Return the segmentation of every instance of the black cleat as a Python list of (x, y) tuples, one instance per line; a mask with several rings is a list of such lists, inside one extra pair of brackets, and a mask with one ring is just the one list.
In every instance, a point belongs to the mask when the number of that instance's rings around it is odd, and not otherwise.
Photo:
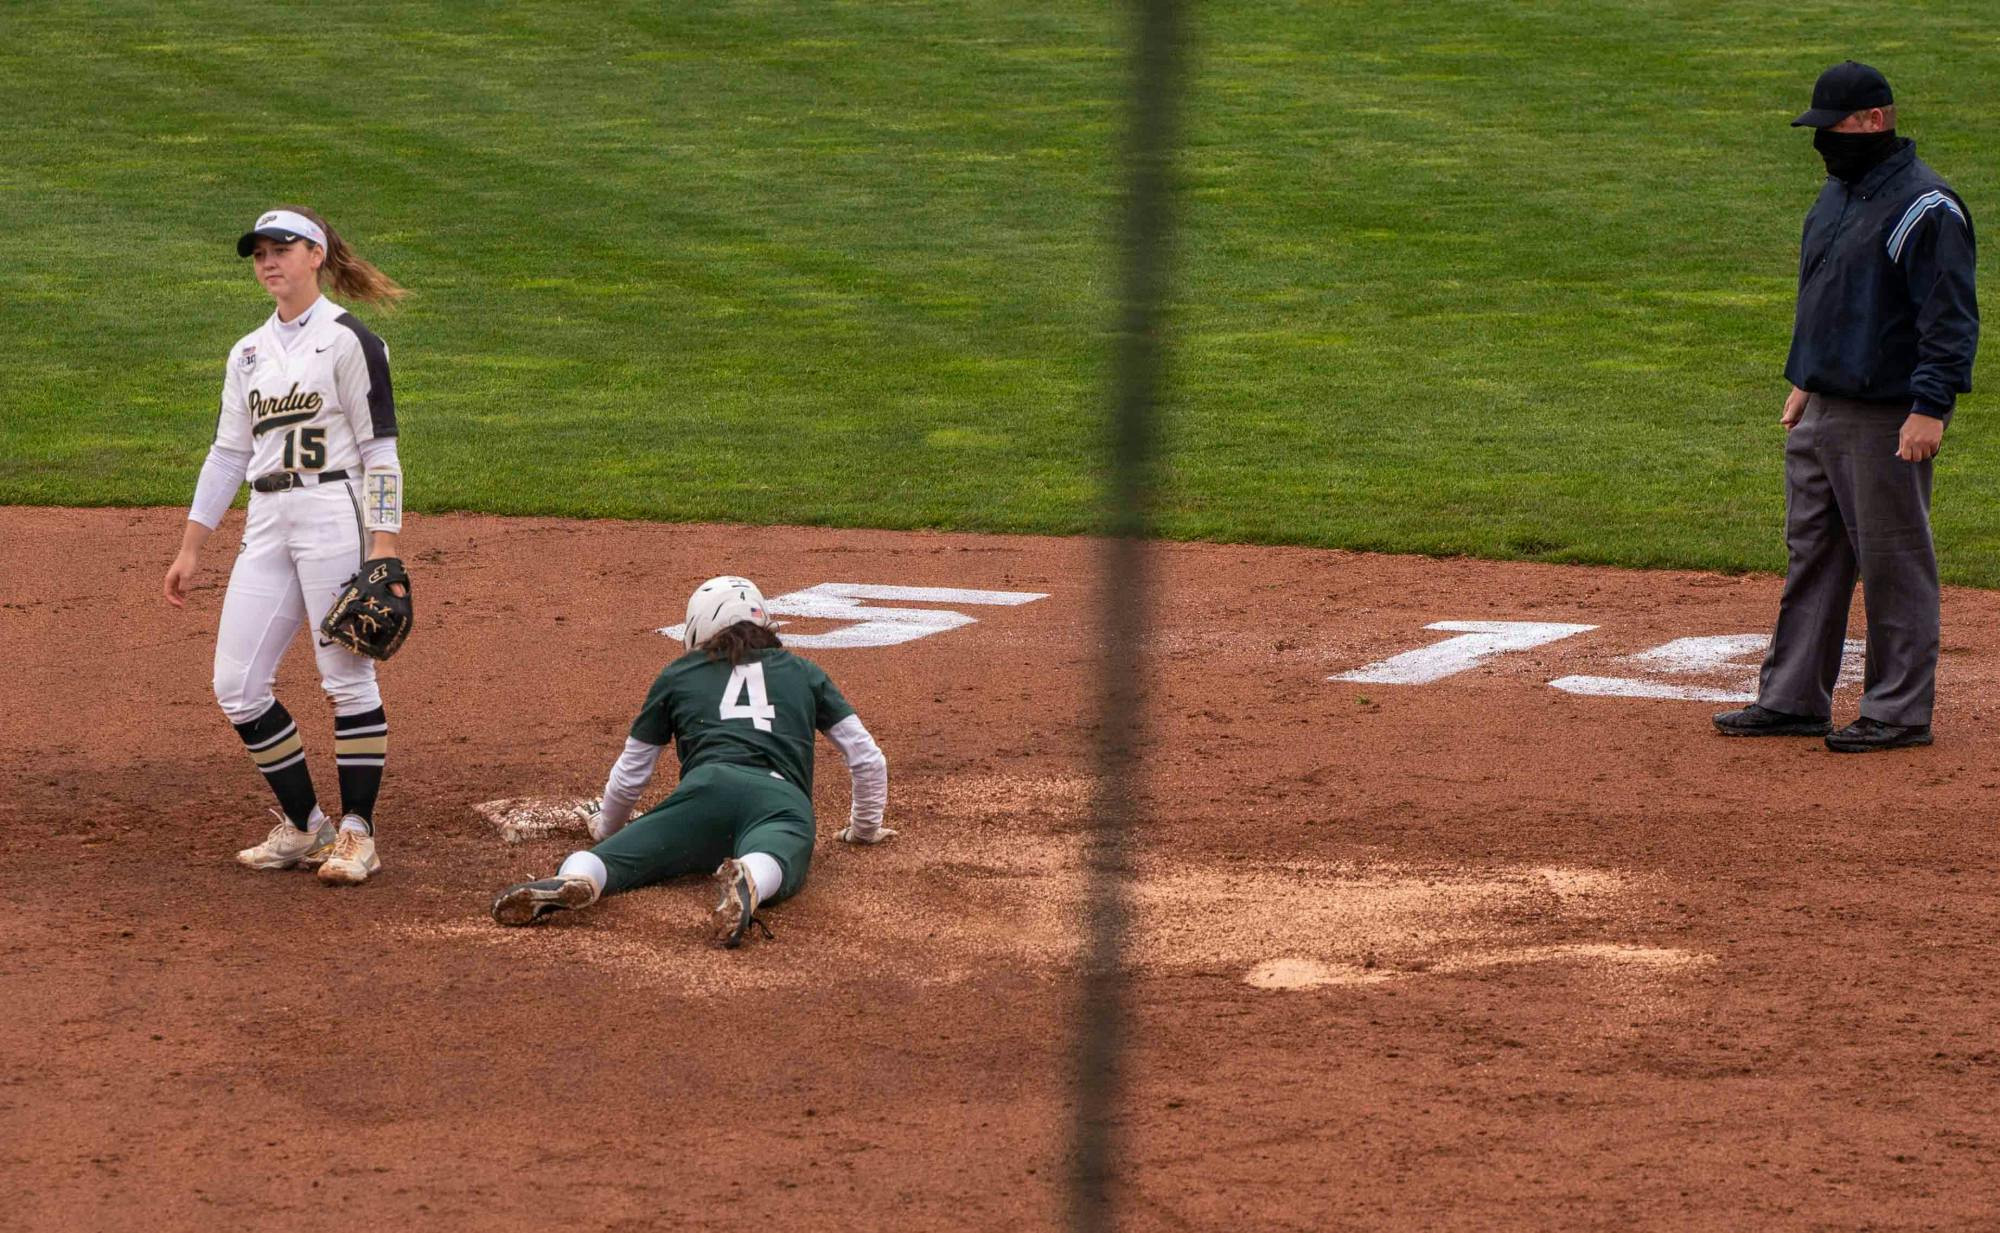
[(1753, 704), (1742, 709), (1713, 715), (1713, 722), (1717, 730), (1726, 736), (1824, 736), (1832, 730), (1829, 719), (1778, 712)]
[(520, 884), (503, 891), (492, 904), (491, 915), (498, 924), (505, 926), (522, 926), (530, 924), (553, 912), (581, 908), (593, 903), (598, 897), (597, 888), (587, 877), (571, 876), (543, 879)]
[(1934, 742), (1931, 725), (1901, 726), (1863, 717), (1851, 724), (1826, 736), (1825, 743), (1829, 749), (1838, 752), (1865, 752), (1915, 746), (1928, 746)]
[(720, 901), (711, 913), (712, 936), (716, 944), (724, 948), (737, 948), (753, 923), (768, 940), (773, 936), (767, 925), (756, 914), (758, 900), (754, 880), (740, 860), (730, 859), (721, 864), (714, 876), (720, 888)]

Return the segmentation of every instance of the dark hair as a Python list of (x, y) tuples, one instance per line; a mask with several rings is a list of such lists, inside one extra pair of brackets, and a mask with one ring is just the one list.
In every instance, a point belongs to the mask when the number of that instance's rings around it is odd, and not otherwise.
[(406, 290), (353, 250), (318, 213), (303, 205), (283, 205), (277, 208), (303, 215), (321, 228), (327, 239), (325, 258), (319, 273), (319, 281), (342, 299), (356, 299), (382, 306), (390, 306), (406, 294)]
[(711, 659), (739, 665), (759, 650), (780, 647), (782, 643), (774, 630), (748, 621), (739, 621), (710, 636), (700, 647)]

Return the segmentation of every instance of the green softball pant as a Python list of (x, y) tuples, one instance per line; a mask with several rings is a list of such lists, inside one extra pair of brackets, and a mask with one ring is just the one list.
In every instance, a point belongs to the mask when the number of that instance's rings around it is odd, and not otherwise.
[(711, 874), (727, 859), (761, 851), (775, 858), (783, 871), (781, 887), (771, 902), (793, 895), (802, 887), (810, 864), (815, 832), (811, 800), (790, 782), (761, 767), (710, 763), (687, 772), (669, 798), (590, 850), (605, 863), (609, 875), (604, 894), (612, 894), (693, 873)]

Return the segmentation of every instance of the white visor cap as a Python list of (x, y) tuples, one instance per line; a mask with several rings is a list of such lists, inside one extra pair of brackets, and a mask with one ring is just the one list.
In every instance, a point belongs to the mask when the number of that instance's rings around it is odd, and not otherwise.
[(238, 257), (249, 257), (254, 249), (257, 238), (264, 237), (285, 243), (307, 240), (324, 249), (326, 245), (326, 238), (322, 228), (301, 214), (285, 210), (272, 210), (259, 217), (252, 229), (239, 238), (237, 245)]
[(690, 650), (697, 648), (715, 634), (735, 623), (747, 621), (767, 628), (771, 622), (763, 595), (754, 583), (738, 576), (719, 576), (705, 582), (690, 596), (683, 633), (684, 646)]

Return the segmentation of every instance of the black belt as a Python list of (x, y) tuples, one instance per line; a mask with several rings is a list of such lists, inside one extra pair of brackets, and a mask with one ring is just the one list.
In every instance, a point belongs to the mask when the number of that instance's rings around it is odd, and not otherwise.
[(317, 483), (325, 483), (348, 479), (348, 472), (344, 469), (334, 469), (313, 474), (284, 471), (271, 473), (258, 477), (250, 483), (254, 491), (262, 493), (280, 492)]

